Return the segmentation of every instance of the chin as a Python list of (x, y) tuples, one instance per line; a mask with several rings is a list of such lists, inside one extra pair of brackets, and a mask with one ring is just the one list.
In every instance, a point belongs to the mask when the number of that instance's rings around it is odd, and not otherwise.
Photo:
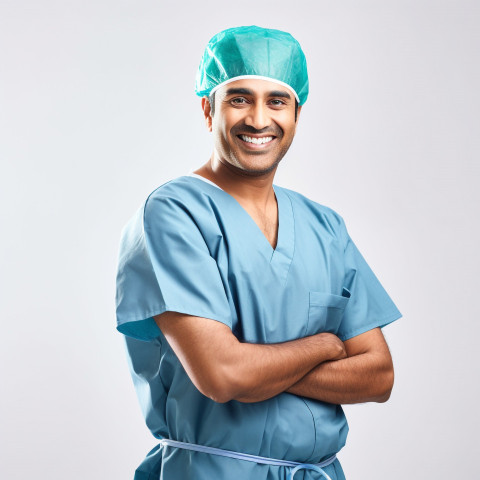
[(235, 162), (235, 166), (246, 172), (252, 173), (265, 174), (270, 172), (275, 169), (281, 160), (268, 160), (260, 161), (255, 159), (259, 157), (254, 155), (254, 158), (247, 161), (236, 159)]

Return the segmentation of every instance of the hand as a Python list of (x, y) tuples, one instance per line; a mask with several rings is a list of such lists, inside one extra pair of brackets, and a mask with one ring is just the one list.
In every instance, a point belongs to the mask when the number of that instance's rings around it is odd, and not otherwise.
[(325, 349), (326, 355), (325, 361), (332, 360), (339, 360), (348, 357), (344, 343), (335, 335), (327, 332), (324, 332), (316, 335), (321, 343), (321, 348)]

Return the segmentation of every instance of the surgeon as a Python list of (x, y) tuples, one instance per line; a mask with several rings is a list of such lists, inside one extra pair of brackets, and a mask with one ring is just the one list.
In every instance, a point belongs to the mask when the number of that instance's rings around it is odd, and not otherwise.
[(135, 471), (134, 480), (345, 480), (337, 454), (346, 443), (348, 425), (341, 404), (387, 401), (394, 379), (392, 360), (381, 329), (402, 316), (353, 242), (339, 213), (297, 192), (273, 183), (277, 168), (292, 143), (309, 90), (306, 59), (298, 42), (287, 32), (254, 26), (230, 28), (215, 35), (207, 45), (196, 78), (196, 94), (200, 96), (206, 127), (212, 133), (213, 152), (209, 160), (195, 170), (158, 186), (144, 202), (122, 231), (118, 265), (116, 301), (117, 328), (125, 340), (131, 374), (147, 426), (158, 442)]

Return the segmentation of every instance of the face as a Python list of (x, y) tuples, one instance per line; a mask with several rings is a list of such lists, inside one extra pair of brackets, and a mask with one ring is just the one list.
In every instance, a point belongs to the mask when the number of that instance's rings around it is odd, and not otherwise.
[[(202, 99), (207, 126), (213, 134), (214, 140), (214, 153), (221, 162), (226, 162), (244, 172), (255, 175), (265, 174), (275, 169), (288, 150), (293, 140), (296, 130), (297, 123), (295, 119), (295, 98), (291, 90), (276, 83), (265, 80), (253, 79), (243, 79), (226, 84), (215, 92), (215, 112), (212, 118), (209, 104), (206, 98)], [(301, 109), (299, 105), (297, 115), (297, 121)]]

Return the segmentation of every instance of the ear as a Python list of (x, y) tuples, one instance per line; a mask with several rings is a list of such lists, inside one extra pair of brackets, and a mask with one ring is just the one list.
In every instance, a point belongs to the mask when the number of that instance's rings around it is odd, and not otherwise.
[(297, 118), (295, 124), (295, 134), (296, 132), (296, 128), (297, 130), (299, 120), (302, 107), (302, 106), (299, 105), (298, 107), (297, 114)]
[(297, 124), (300, 117), (300, 115), (302, 108), (302, 107), (303, 106), (299, 105), (297, 111)]
[(207, 128), (210, 133), (212, 130), (212, 123), (211, 108), (210, 103), (208, 99), (208, 97), (204, 96), (201, 100), (201, 104), (203, 111)]

